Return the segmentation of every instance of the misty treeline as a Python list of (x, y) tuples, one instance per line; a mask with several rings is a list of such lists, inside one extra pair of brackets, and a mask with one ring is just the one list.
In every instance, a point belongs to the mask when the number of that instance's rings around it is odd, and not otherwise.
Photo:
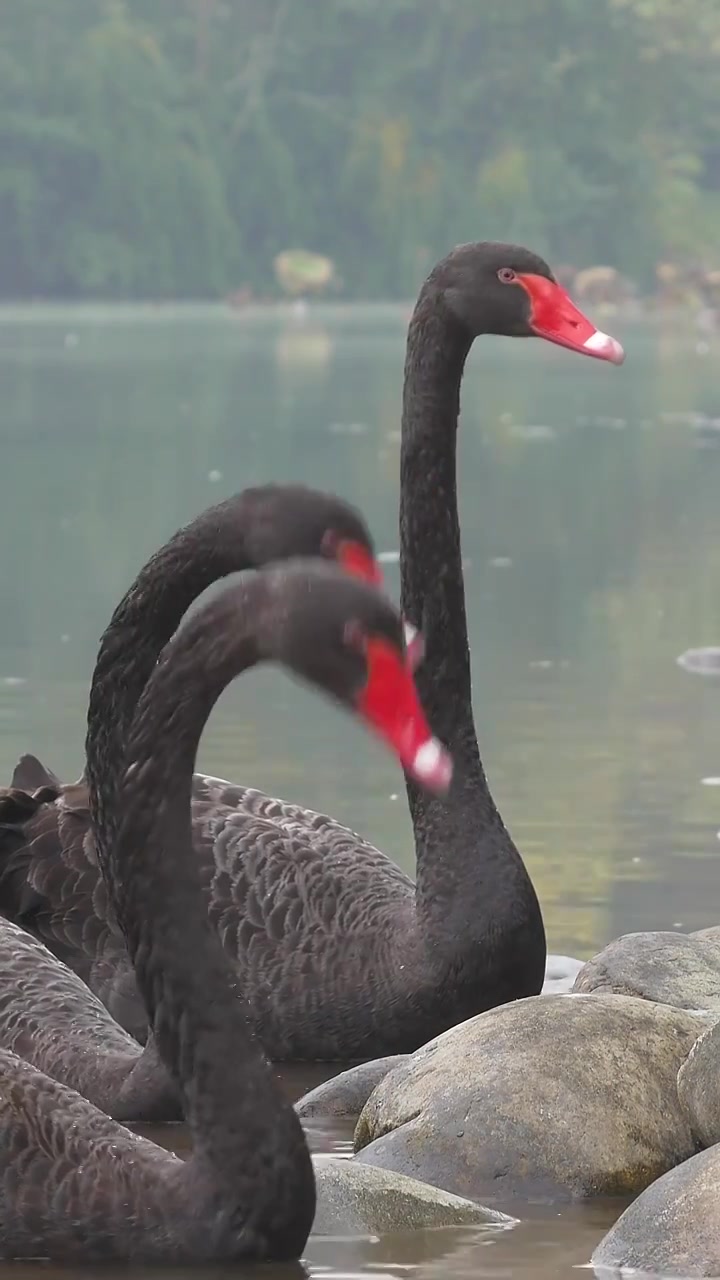
[(564, 265), (612, 264), (646, 287), (659, 261), (720, 267), (720, 2), (710, 0), (0, 0), (0, 293), (6, 297), (215, 297), (247, 285), (260, 294), (274, 292), (273, 257), (280, 250), (301, 246), (334, 258), (346, 297), (410, 296), (427, 266), (455, 242), (480, 238), (520, 239)]

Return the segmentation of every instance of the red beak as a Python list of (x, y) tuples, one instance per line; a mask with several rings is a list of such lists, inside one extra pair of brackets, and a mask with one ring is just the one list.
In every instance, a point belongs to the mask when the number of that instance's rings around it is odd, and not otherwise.
[[(384, 580), (381, 568), (369, 551), (360, 543), (348, 539), (340, 541), (336, 550), (337, 561), (346, 572), (376, 587), (382, 588)], [(404, 621), (404, 628), (407, 658), (411, 673), (415, 671), (424, 657), (424, 642), (420, 633), (411, 623)]]
[(623, 363), (625, 356), (623, 348), (617, 340), (597, 329), (574, 304), (567, 293), (561, 286), (545, 277), (532, 274), (517, 274), (517, 280), (529, 296), (531, 306), (530, 327), (535, 335), (579, 353), (619, 365)]
[(369, 679), (357, 701), (358, 711), (375, 732), (389, 745), (408, 774), (426, 789), (441, 794), (448, 790), (452, 777), (452, 760), (445, 748), (433, 737), (422, 709), (407, 658), (386, 639), (375, 636), (368, 639), (365, 652)]
[(376, 560), (369, 550), (361, 543), (348, 539), (344, 539), (339, 542), (335, 551), (336, 558), (340, 566), (351, 575), (378, 587), (383, 587), (383, 574)]

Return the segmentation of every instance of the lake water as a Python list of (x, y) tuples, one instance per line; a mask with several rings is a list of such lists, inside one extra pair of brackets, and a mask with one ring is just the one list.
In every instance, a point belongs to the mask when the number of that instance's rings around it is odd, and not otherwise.
[[(603, 321), (626, 344), (627, 362), (620, 370), (538, 343), (484, 339), (476, 344), (464, 382), (459, 491), (480, 748), (495, 797), (538, 886), (552, 951), (588, 956), (621, 932), (647, 928), (692, 929), (719, 922), (720, 680), (689, 674), (675, 660), (689, 647), (719, 644), (720, 337), (696, 332), (691, 318), (676, 316), (661, 324)], [(0, 781), (8, 781), (19, 752), (30, 749), (65, 778), (81, 772), (86, 696), (98, 638), (117, 600), (149, 553), (195, 512), (248, 484), (296, 479), (341, 493), (362, 507), (383, 553), (389, 589), (398, 595), (397, 532), (400, 397), (407, 308), (390, 307), (253, 313), (214, 308), (37, 308), (0, 310), (0, 539)], [(207, 727), (199, 767), (326, 810), (364, 833), (411, 872), (414, 854), (400, 771), (381, 748), (343, 715), (274, 671), (253, 672), (229, 691)], [(597, 1205), (541, 1216), (534, 1210), (519, 1228), (501, 1233), (447, 1232), (368, 1243), (311, 1242), (307, 1256), (317, 1275), (564, 1276), (586, 1259), (616, 1209)], [(347, 1150), (348, 1134), (315, 1134), (316, 1148)]]

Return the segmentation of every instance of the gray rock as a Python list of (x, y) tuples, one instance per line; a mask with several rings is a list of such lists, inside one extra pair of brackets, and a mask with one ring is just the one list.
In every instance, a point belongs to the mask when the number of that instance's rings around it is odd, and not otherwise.
[(593, 1254), (592, 1263), (597, 1276), (617, 1275), (617, 1269), (626, 1267), (668, 1276), (699, 1277), (720, 1277), (720, 1146), (714, 1146), (667, 1173), (646, 1190), (622, 1215), (603, 1239)]
[(700, 1036), (693, 1046), (687, 1059), (678, 1072), (678, 1091), (681, 1102), (689, 1118), (692, 1130), (698, 1142), (707, 1147), (720, 1142), (720, 1021)]
[(301, 1119), (358, 1117), (372, 1091), (390, 1070), (407, 1060), (408, 1054), (398, 1054), (362, 1063), (348, 1069), (312, 1089), (296, 1102), (295, 1108)]
[(625, 996), (537, 996), (497, 1008), (463, 1023), (430, 1042), (384, 1078), (368, 1100), (356, 1127), (355, 1144), (359, 1160), (398, 1171), (473, 1199), (539, 1194), (558, 1199), (636, 1193), (697, 1149), (677, 1092), (677, 1073), (705, 1022), (678, 1010)]
[(583, 967), (583, 961), (564, 955), (547, 955), (545, 978), (542, 990), (542, 994), (560, 994), (571, 991), (574, 982), (578, 974)]
[(593, 992), (624, 994), (704, 1015), (712, 1021), (720, 1018), (720, 942), (709, 936), (687, 935), (668, 931), (627, 934), (613, 941), (583, 967), (574, 984), (574, 992), (588, 993)]
[(689, 935), (692, 937), (709, 940), (718, 943), (720, 946), (720, 925), (716, 925), (714, 926), (710, 926), (692, 933)]
[(514, 1219), (405, 1176), (359, 1163), (353, 1159), (314, 1157), (318, 1204), (312, 1235), (375, 1235), (434, 1227), (460, 1226), (468, 1224), (487, 1224), (505, 1228), (513, 1224)]

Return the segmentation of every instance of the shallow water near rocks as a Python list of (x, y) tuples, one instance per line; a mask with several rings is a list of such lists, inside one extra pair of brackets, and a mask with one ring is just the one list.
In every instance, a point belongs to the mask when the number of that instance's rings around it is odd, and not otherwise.
[[(491, 1206), (521, 1220), (508, 1228), (491, 1226), (450, 1228), (347, 1239), (310, 1238), (303, 1260), (305, 1272), (319, 1280), (360, 1280), (364, 1277), (435, 1280), (509, 1280), (516, 1277), (538, 1280), (570, 1280), (577, 1275), (576, 1267), (586, 1264), (595, 1245), (627, 1202), (611, 1201), (569, 1206), (552, 1206), (539, 1203), (520, 1206), (515, 1202), (496, 1200)], [(353, 1123), (333, 1121), (305, 1126), (312, 1151), (340, 1156), (351, 1155)], [(131, 1126), (135, 1130), (182, 1155), (189, 1153), (190, 1141), (183, 1125)], [(0, 1265), (0, 1280), (21, 1275), (31, 1280), (56, 1280), (78, 1274), (76, 1270), (29, 1264)], [(301, 1280), (302, 1273), (279, 1265), (241, 1271), (268, 1280)], [(291, 1098), (302, 1095), (306, 1072), (292, 1068), (278, 1072)], [(237, 1275), (239, 1270), (197, 1269), (171, 1273), (190, 1280)], [(83, 1271), (83, 1276), (98, 1280), (118, 1272), (95, 1267)], [(151, 1269), (123, 1269), (123, 1274), (136, 1280), (158, 1274)], [(332, 1073), (327, 1069), (313, 1072), (315, 1084)]]
[[(720, 440), (719, 334), (697, 336), (691, 315), (649, 325), (596, 317), (626, 345), (627, 361), (620, 370), (536, 342), (478, 341), (467, 367), (459, 445), (459, 486), (476, 715), (482, 753), (494, 795), (537, 884), (552, 951), (586, 958), (622, 932), (648, 928), (692, 930), (720, 922), (717, 863), (720, 844), (720, 681), (678, 664), (687, 651), (720, 646), (720, 544), (717, 537)], [(30, 749), (67, 779), (80, 774), (87, 690), (98, 638), (121, 594), (145, 558), (192, 514), (248, 484), (294, 479), (336, 490), (362, 506), (377, 540), (390, 592), (398, 595), (397, 532), (400, 402), (406, 308), (390, 307), (312, 308), (302, 324), (283, 311), (236, 312), (219, 307), (92, 307), (0, 308), (1, 446), (0, 784), (8, 781), (19, 752)], [(200, 767), (332, 813), (371, 838), (411, 872), (413, 853), (401, 773), (382, 748), (336, 710), (272, 671), (239, 681), (214, 714), (202, 744)], [(587, 1259), (620, 1208), (617, 1204), (570, 1207), (499, 1205), (523, 1220), (509, 1231), (444, 1231), (370, 1241), (310, 1241), (306, 1263), (317, 1276), (501, 1277), (505, 1280), (568, 1276)], [(314, 1150), (349, 1154), (352, 1127), (332, 1124), (310, 1130)], [(289, 1072), (288, 1089), (296, 1097), (330, 1073), (325, 1067)], [(185, 1134), (174, 1126), (154, 1136), (181, 1150)], [(53, 1267), (0, 1268), (0, 1274), (54, 1275)]]

